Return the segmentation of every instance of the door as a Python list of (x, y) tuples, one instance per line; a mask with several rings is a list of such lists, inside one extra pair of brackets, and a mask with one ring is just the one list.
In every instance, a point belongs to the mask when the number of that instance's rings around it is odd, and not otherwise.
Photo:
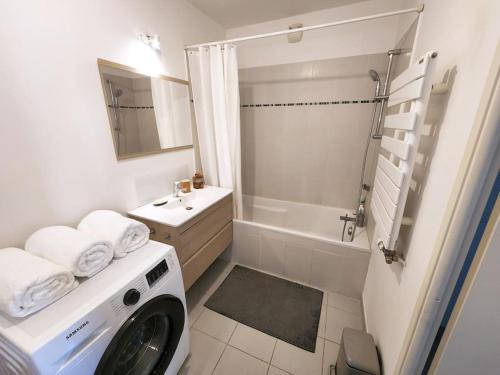
[(500, 359), (498, 355), (500, 348), (500, 317), (498, 313), (500, 306), (498, 297), (500, 290), (500, 284), (498, 274), (500, 267), (500, 202), (498, 198), (500, 190), (500, 172), (497, 171), (495, 182), (478, 226), (451, 299), (430, 353), (427, 362), (430, 369), (424, 368), (423, 374), (497, 374), (500, 366)]
[(167, 369), (175, 353), (183, 331), (185, 320), (185, 313), (183, 304), (179, 299), (170, 295), (162, 295), (152, 299), (142, 306), (122, 325), (104, 353), (94, 375), (163, 375)]

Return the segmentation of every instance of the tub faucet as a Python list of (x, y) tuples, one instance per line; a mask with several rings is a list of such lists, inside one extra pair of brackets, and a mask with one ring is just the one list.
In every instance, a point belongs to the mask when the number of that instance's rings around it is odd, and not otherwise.
[(177, 198), (180, 197), (179, 192), (180, 194), (181, 188), (181, 181), (174, 181), (173, 184), (173, 196)]
[(351, 218), (347, 212), (346, 215), (344, 215), (340, 216), (340, 220), (344, 221), (344, 225), (343, 227), (341, 240), (344, 241), (346, 227), (348, 222), (354, 222), (354, 229), (351, 225), (348, 230), (348, 234), (350, 237), (350, 242), (352, 242), (354, 238), (355, 225), (357, 220), (356, 215), (352, 217)]

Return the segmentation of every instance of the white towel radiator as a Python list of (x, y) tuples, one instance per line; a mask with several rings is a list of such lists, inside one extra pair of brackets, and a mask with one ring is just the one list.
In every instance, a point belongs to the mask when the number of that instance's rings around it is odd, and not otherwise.
[(431, 78), (437, 52), (432, 51), (426, 53), (418, 62), (412, 65), (391, 82), (390, 92), (388, 100), (388, 107), (401, 106), (399, 114), (389, 115), (385, 117), (384, 129), (394, 129), (393, 136), (383, 135), (380, 146), (390, 155), (387, 157), (380, 153), (378, 159), (371, 202), (371, 210), (376, 222), (375, 236), (377, 236), (377, 245), (384, 253), (386, 261), (389, 264), (400, 259), (396, 250), (396, 245), (401, 225), (411, 224), (411, 220), (403, 217), (407, 197), (426, 111), (432, 87)]

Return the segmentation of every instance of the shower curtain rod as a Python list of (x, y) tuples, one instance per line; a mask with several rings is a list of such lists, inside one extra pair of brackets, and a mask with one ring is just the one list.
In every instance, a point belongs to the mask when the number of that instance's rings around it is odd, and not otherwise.
[(292, 33), (307, 31), (324, 28), (354, 23), (376, 19), (412, 13), (421, 13), (424, 8), (423, 4), (418, 7), (372, 15), (345, 20), (298, 28), (262, 34), (225, 40), (210, 42), (186, 46), (185, 50), (208, 46), (214, 46), (222, 44), (238, 42), (284, 35)]

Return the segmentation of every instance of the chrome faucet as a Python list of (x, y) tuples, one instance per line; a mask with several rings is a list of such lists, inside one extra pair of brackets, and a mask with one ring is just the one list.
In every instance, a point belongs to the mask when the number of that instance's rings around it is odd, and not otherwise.
[(350, 238), (351, 243), (354, 239), (355, 230), (356, 220), (357, 222), (356, 214), (354, 214), (351, 218), (347, 212), (346, 215), (344, 215), (340, 216), (340, 220), (344, 220), (344, 225), (343, 227), (341, 240), (344, 241), (346, 227), (348, 222), (353, 222), (355, 227), (351, 226), (348, 229), (348, 234)]
[(177, 197), (176, 198), (180, 197), (179, 193), (181, 192), (181, 181), (174, 181), (173, 184), (173, 197)]

